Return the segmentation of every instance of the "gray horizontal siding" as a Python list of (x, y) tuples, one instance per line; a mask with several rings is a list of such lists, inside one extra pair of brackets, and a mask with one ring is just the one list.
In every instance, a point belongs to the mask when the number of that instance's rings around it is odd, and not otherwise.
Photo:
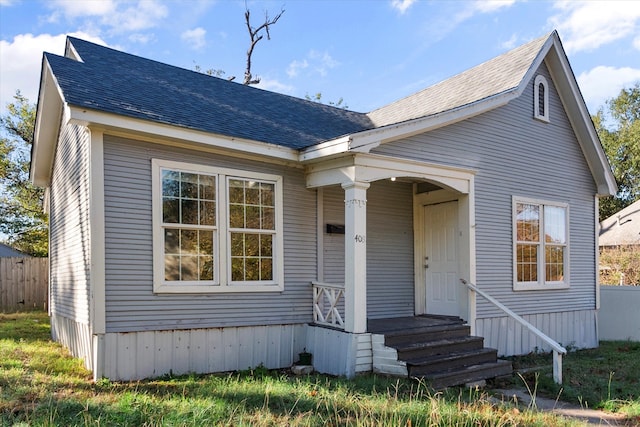
[[(541, 71), (550, 83), (550, 123), (544, 123), (533, 119), (533, 81), (519, 98), (500, 108), (447, 127), (375, 148), (375, 153), (477, 169), (475, 183), (477, 284), (519, 314), (593, 309), (595, 305), (595, 269), (594, 204), (595, 184), (546, 67), (542, 65)], [(512, 288), (512, 195), (570, 203), (570, 268), (571, 288), (566, 290), (514, 292)], [(479, 318), (499, 316), (500, 312), (487, 302), (478, 298), (478, 314)]]
[(90, 247), (89, 221), (89, 134), (82, 128), (67, 124), (61, 130), (56, 150), (50, 189), (50, 307), (54, 316), (72, 319), (72, 323), (64, 323), (60, 325), (81, 324), (88, 324), (89, 320)]
[[(414, 315), (413, 233), (412, 186), (405, 183), (385, 181), (373, 182), (367, 192), (367, 318), (376, 318), (408, 316)], [(324, 281), (329, 283), (344, 284), (344, 234), (328, 234), (324, 232)], [(325, 224), (344, 224), (344, 192), (341, 187), (324, 188), (323, 213)]]
[[(105, 181), (106, 325), (108, 332), (115, 332), (299, 323), (311, 321), (312, 311), (312, 292), (310, 282), (316, 278), (316, 193), (305, 189), (303, 170), (142, 142), (104, 135)], [(285, 291), (280, 293), (248, 293), (181, 295), (153, 295), (152, 227), (151, 158), (174, 160), (283, 175), (284, 197), (284, 239)]]

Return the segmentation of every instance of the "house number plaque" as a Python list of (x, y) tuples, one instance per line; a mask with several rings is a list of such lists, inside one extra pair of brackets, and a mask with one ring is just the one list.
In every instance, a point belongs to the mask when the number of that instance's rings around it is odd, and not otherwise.
[(366, 236), (358, 234), (356, 234), (355, 237), (355, 241), (358, 243), (366, 243)]

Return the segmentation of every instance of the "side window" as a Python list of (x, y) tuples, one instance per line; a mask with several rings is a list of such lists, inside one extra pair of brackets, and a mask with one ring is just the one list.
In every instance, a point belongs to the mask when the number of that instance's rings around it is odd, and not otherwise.
[(549, 122), (549, 94), (548, 85), (547, 81), (545, 77), (541, 75), (537, 75), (534, 82), (534, 118), (542, 121)]
[(514, 290), (523, 290), (565, 288), (569, 286), (568, 272), (569, 248), (568, 223), (568, 204), (514, 197), (513, 206)]
[(153, 229), (154, 291), (158, 293), (191, 293), (259, 291), (279, 291), (283, 289), (282, 180), (280, 176), (155, 159), (152, 161), (153, 185)]

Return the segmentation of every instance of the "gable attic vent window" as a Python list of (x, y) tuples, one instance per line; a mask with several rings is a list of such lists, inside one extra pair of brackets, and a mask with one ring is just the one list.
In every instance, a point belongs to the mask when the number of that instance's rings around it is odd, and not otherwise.
[(545, 122), (549, 122), (549, 95), (548, 84), (546, 79), (543, 75), (539, 75), (535, 77), (534, 86), (534, 118)]

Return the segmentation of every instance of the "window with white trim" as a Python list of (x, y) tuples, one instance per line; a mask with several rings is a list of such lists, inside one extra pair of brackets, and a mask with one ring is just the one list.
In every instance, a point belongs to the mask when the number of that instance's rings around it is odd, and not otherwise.
[(569, 287), (569, 265), (568, 204), (515, 197), (513, 197), (513, 204), (514, 290), (523, 290), (563, 288)]
[(541, 75), (537, 75), (534, 81), (534, 118), (542, 121), (549, 122), (549, 94), (548, 85), (547, 81), (545, 77)]
[(281, 176), (156, 159), (152, 159), (153, 184), (153, 212), (154, 292), (181, 293), (259, 291), (279, 291), (283, 289), (282, 182)]

